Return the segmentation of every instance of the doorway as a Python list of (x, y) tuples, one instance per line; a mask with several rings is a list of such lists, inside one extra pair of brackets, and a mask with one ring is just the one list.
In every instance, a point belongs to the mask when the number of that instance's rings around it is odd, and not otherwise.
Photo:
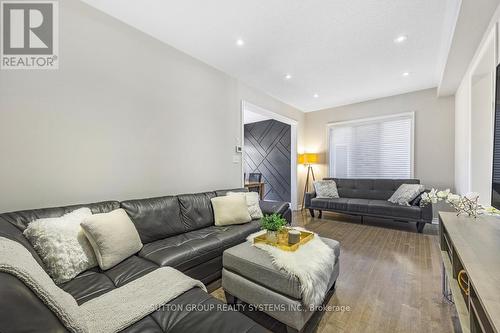
[(265, 200), (289, 202), (294, 211), (297, 206), (297, 166), (296, 155), (297, 125), (296, 121), (272, 112), (248, 102), (242, 100), (242, 131), (243, 153), (242, 174), (243, 182), (248, 181), (249, 174), (261, 174), (264, 185), (263, 196)]

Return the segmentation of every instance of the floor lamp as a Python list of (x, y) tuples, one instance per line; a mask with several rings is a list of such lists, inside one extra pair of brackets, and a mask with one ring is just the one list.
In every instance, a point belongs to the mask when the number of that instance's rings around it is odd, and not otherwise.
[(307, 166), (307, 174), (304, 189), (302, 205), (302, 209), (304, 209), (305, 203), (305, 195), (309, 188), (309, 183), (310, 177), (312, 177), (312, 181), (315, 181), (315, 177), (314, 172), (312, 165), (313, 164), (318, 162), (318, 154), (310, 153), (305, 153), (303, 154), (299, 154), (298, 157), (298, 163)]

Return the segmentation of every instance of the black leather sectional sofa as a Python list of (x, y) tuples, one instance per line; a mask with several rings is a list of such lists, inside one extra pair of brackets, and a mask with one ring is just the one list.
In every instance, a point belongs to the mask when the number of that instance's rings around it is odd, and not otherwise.
[(400, 205), (389, 202), (388, 200), (401, 184), (420, 184), (419, 179), (355, 179), (323, 178), (326, 180), (333, 180), (336, 182), (339, 195), (340, 198), (330, 199), (316, 198), (316, 192), (306, 193), (305, 202), (305, 208), (309, 209), (310, 213), (314, 218), (314, 210), (318, 210), (321, 218), (322, 210), (330, 211), (352, 215), (365, 216), (370, 216), (395, 220), (405, 222), (416, 222), (416, 226), (419, 233), (423, 232), (426, 223), (431, 223), (433, 218), (432, 204), (424, 207), (420, 207), (421, 194), (411, 202), (409, 206)]
[[(37, 218), (58, 217), (80, 207), (89, 207), (93, 213), (105, 213), (121, 207), (127, 212), (134, 223), (144, 245), (141, 251), (107, 271), (103, 271), (96, 267), (80, 274), (71, 281), (61, 284), (61, 288), (70, 294), (81, 304), (134, 280), (162, 266), (171, 266), (207, 284), (219, 278), (222, 270), (222, 254), (225, 249), (243, 242), (249, 234), (259, 230), (259, 222), (255, 220), (247, 224), (221, 227), (214, 226), (214, 219), (210, 198), (226, 194), (227, 190), (210, 192), (125, 201), (111, 201), (62, 207), (31, 210), (0, 214), (0, 236), (14, 240), (25, 246), (43, 268), (43, 263), (34, 249), (22, 233), (29, 223)], [(168, 303), (176, 306), (177, 311), (171, 311), (168, 306), (149, 315), (123, 331), (128, 333), (139, 332), (146, 333), (177, 332), (262, 332), (266, 330), (239, 312), (216, 310), (220, 302), (199, 288), (194, 288)], [(0, 272), (0, 332), (67, 332), (58, 319), (29, 288), (11, 275)], [(288, 203), (260, 201), (260, 205), (264, 214), (280, 213), (291, 223), (291, 211)], [(213, 311), (191, 311), (185, 306), (194, 304), (213, 305)]]

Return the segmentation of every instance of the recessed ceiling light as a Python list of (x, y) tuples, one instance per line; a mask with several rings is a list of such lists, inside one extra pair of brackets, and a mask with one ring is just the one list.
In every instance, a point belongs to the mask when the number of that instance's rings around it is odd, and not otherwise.
[(246, 43), (241, 39), (237, 39), (236, 41), (236, 45), (238, 46), (242, 46)]
[(403, 72), (402, 75), (404, 77), (408, 77), (410, 74), (410, 72)]
[(408, 37), (405, 35), (401, 35), (399, 36), (393, 40), (395, 41), (393, 42), (400, 44), (398, 43), (402, 43), (406, 41)]
[(288, 80), (292, 78), (292, 75), (290, 74), (286, 74), (285, 77), (286, 80)]
[(312, 96), (315, 98), (319, 98), (319, 94), (316, 93)]

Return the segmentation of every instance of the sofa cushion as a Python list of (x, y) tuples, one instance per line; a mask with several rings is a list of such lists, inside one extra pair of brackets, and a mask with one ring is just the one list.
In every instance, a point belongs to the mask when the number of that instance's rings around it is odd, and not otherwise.
[(205, 262), (202, 264), (192, 267), (182, 272), (191, 278), (202, 281), (206, 286), (221, 277), (222, 259), (222, 255)]
[(190, 194), (179, 195), (178, 198), (180, 206), (181, 215), (186, 231), (190, 231), (214, 225), (214, 216), (211, 202), (211, 198), (216, 196), (214, 192), (208, 192), (204, 193)]
[[(243, 314), (237, 311), (224, 311), (222, 302), (216, 299), (199, 288), (193, 288), (168, 303), (169, 307), (164, 307), (150, 315), (161, 328), (163, 332), (176, 333), (196, 332), (199, 333), (222, 332), (244, 332), (249, 333), (268, 332), (268, 331)], [(138, 332), (125, 330), (126, 333)], [(175, 311), (168, 308), (175, 309), (184, 309)], [(189, 308), (196, 310), (189, 311)]]
[(420, 207), (412, 206), (404, 206), (392, 203), (388, 201), (382, 200), (371, 200), (369, 204), (368, 213), (383, 216), (399, 218), (420, 219), (421, 215), (421, 211)]
[(145, 245), (138, 255), (143, 258), (155, 263), (160, 266), (170, 266), (178, 269), (182, 271), (200, 263), (215, 256), (219, 245), (217, 239), (212, 236), (209, 227), (197, 230), (153, 242)]
[(163, 329), (157, 323), (151, 316), (150, 314), (127, 328), (121, 331), (120, 333), (164, 333)]
[(323, 178), (326, 180), (331, 179), (336, 182), (339, 195), (342, 198), (354, 198), (378, 200), (388, 200), (394, 192), (398, 189), (401, 184), (418, 184), (421, 182), (417, 179), (354, 179), (332, 178)]
[[(251, 234), (260, 230), (260, 224), (259, 220), (254, 220), (249, 223), (241, 225), (237, 225), (220, 227), (213, 227), (212, 229), (216, 232), (215, 236), (219, 239), (221, 243), (228, 244), (230, 246), (238, 244), (246, 240), (246, 237)], [(226, 248), (228, 246), (224, 245)]]
[(360, 199), (344, 198), (332, 199), (316, 198), (311, 199), (311, 206), (315, 208), (335, 210), (336, 211), (340, 211), (358, 213), (369, 213), (369, 203), (373, 200), (367, 199)]
[(75, 277), (73, 280), (60, 284), (59, 287), (72, 295), (77, 301), (79, 305), (114, 289), (122, 286), (132, 281), (157, 269), (159, 266), (145, 259), (136, 256), (132, 256), (110, 269), (103, 271), (97, 267), (88, 270)]
[[(176, 332), (212, 332), (214, 328), (224, 332), (236, 332), (241, 330), (247, 332), (266, 332), (263, 328), (245, 316), (237, 312), (217, 310), (217, 306), (223, 304), (199, 288), (193, 288), (171, 301), (164, 307), (140, 320), (122, 331), (129, 333), (149, 332), (153, 333)], [(111, 290), (115, 289), (110, 275), (119, 276), (114, 274), (126, 266), (133, 271), (135, 266), (157, 268), (156, 264), (150, 267), (146, 260), (133, 256), (104, 273), (97, 272), (98, 268), (82, 273), (73, 280), (59, 286), (72, 295), (80, 305)], [(206, 306), (207, 310), (189, 311), (187, 307), (194, 308), (202, 304)], [(148, 268), (137, 275), (134, 279), (148, 273)]]
[(74, 278), (74, 279), (59, 285), (60, 289), (61, 288), (73, 296), (79, 305), (108, 292), (116, 288), (112, 281), (96, 267), (92, 269), (82, 273)]
[(311, 201), (311, 206), (315, 208), (324, 209), (328, 209), (344, 211), (348, 210), (348, 205), (349, 199), (347, 198), (338, 198), (334, 199), (324, 198), (313, 198)]
[(373, 200), (367, 199), (350, 198), (349, 200), (348, 198), (348, 210), (354, 212), (363, 214), (369, 212), (369, 203)]
[(329, 199), (313, 198), (311, 201), (311, 208), (318, 209), (332, 210), (342, 212), (357, 214), (371, 214), (375, 215), (399, 218), (420, 219), (421, 213), (420, 207), (416, 206), (403, 206), (384, 200), (356, 199), (350, 198)]
[[(199, 333), (222, 332), (244, 332), (248, 333), (269, 332), (260, 326), (243, 314), (236, 311), (229, 311), (217, 310), (223, 308), (223, 303), (204, 292), (199, 288), (193, 288), (177, 297), (162, 308), (120, 332), (123, 333), (161, 333), (165, 332), (174, 333), (199, 332)], [(193, 308), (197, 309), (198, 306), (202, 306), (199, 310), (189, 311), (186, 309)]]
[(116, 287), (120, 287), (159, 268), (159, 266), (147, 260), (134, 255), (128, 258), (122, 262), (110, 269), (103, 272), (113, 283)]
[(121, 206), (127, 213), (135, 225), (143, 243), (148, 243), (171, 236), (181, 234), (186, 230), (181, 218), (179, 202), (176, 196), (165, 196), (155, 198), (132, 200), (121, 202)]
[(244, 241), (247, 236), (251, 233), (259, 230), (259, 225), (258, 221), (253, 221), (243, 225), (236, 225), (220, 227), (212, 226), (150, 243), (145, 245), (138, 255), (161, 266), (170, 266), (183, 271), (222, 255), (223, 251), (228, 248)]

